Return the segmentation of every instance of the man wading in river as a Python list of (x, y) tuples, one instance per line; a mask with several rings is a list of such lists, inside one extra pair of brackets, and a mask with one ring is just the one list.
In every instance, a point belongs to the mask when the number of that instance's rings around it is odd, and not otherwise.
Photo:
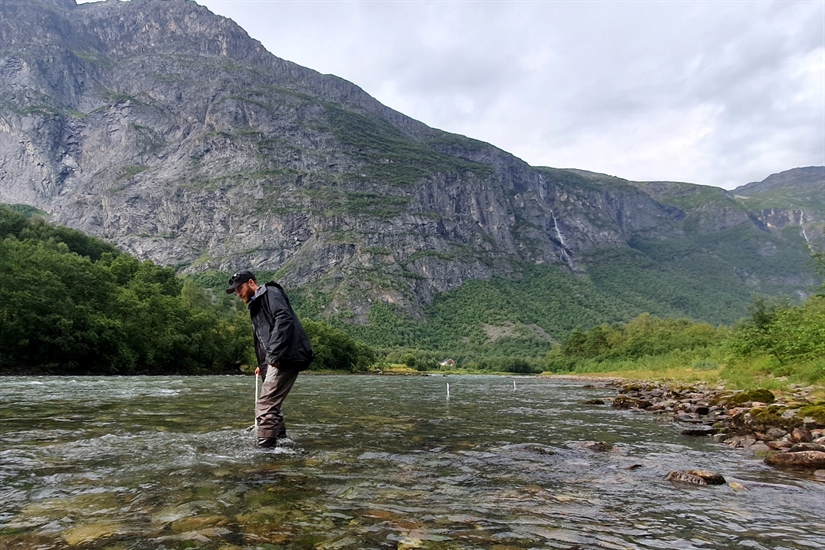
[(259, 287), (251, 271), (240, 271), (230, 278), (227, 293), (234, 293), (247, 304), (253, 327), (255, 350), (258, 362), (257, 376), (259, 372), (263, 380), (262, 390), (256, 404), (257, 434), (257, 445), (263, 448), (295, 445), (287, 435), (281, 406), (294, 384), (300, 371), (306, 370), (313, 360), (314, 355), (307, 336), (282, 287), (273, 281)]

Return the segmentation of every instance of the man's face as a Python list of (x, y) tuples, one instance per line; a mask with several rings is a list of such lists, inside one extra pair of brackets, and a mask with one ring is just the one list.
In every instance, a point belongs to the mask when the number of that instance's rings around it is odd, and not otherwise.
[(242, 299), (245, 303), (249, 303), (253, 296), (255, 292), (252, 284), (249, 284), (253, 281), (247, 281), (239, 285), (235, 290), (235, 294)]

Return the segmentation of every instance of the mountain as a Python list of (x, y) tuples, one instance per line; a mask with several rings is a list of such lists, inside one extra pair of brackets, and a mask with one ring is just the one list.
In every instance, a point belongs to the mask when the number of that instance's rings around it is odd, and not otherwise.
[[(78, 5), (72, 0), (0, 0), (0, 202), (29, 205), (49, 213), (51, 220), (104, 239), (133, 254), (219, 285), (231, 271), (247, 267), (276, 276), (295, 291), (308, 311), (354, 325), (368, 339), (382, 342), (404, 333), (399, 343), (423, 342), (438, 327), (456, 332), (455, 344), (485, 338), (487, 343), (526, 334), (546, 343), (575, 325), (625, 319), (643, 311), (730, 323), (744, 314), (752, 293), (804, 296), (816, 282), (804, 245), (823, 223), (823, 167), (796, 169), (732, 191), (677, 182), (636, 182), (580, 170), (533, 167), (490, 144), (434, 129), (380, 104), (355, 85), (275, 57), (234, 23), (189, 0), (118, 0)], [(406, 318), (403, 331), (372, 333), (387, 313)], [(469, 305), (489, 294), (482, 318)]]
[(754, 182), (736, 188), (732, 193), (748, 210), (752, 212), (763, 226), (773, 229), (781, 229), (787, 226), (800, 227), (806, 241), (814, 240), (821, 241), (821, 225), (817, 226), (825, 217), (825, 167), (807, 167), (788, 171), (773, 175), (760, 182)]

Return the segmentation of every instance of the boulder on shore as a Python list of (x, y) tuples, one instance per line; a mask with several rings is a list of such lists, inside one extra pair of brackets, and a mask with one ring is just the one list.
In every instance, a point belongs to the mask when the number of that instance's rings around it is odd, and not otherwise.
[(797, 452), (789, 452), (772, 454), (767, 457), (764, 462), (772, 466), (785, 466), (807, 468), (818, 469), (825, 468), (825, 452), (819, 451), (801, 451)]
[[(768, 390), (761, 389), (731, 392), (721, 387), (711, 388), (704, 385), (670, 385), (658, 382), (641, 384), (617, 384), (620, 393), (612, 400), (612, 407), (617, 409), (644, 410), (658, 414), (668, 413), (676, 423), (692, 425), (680, 431), (685, 436), (712, 436), (715, 441), (722, 442), (732, 447), (746, 449), (754, 453), (773, 452), (765, 461), (768, 465), (820, 469), (825, 468), (825, 401), (814, 402), (810, 400), (812, 388), (799, 388), (791, 395), (776, 395)], [(699, 484), (694, 475), (689, 471), (669, 473), (668, 480)]]

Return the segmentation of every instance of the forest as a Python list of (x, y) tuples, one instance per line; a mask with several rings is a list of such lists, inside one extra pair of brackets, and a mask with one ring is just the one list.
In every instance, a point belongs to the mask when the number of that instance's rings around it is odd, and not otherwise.
[[(241, 373), (254, 367), (251, 326), (244, 306), (236, 297), (198, 287), (193, 281), (178, 277), (173, 269), (139, 261), (102, 241), (67, 228), (55, 226), (23, 210), (0, 206), (0, 374), (129, 375)], [(345, 332), (321, 322), (306, 322), (306, 329), (317, 355), (313, 369), (351, 371), (364, 368), (375, 359), (371, 349), (353, 341)]]

